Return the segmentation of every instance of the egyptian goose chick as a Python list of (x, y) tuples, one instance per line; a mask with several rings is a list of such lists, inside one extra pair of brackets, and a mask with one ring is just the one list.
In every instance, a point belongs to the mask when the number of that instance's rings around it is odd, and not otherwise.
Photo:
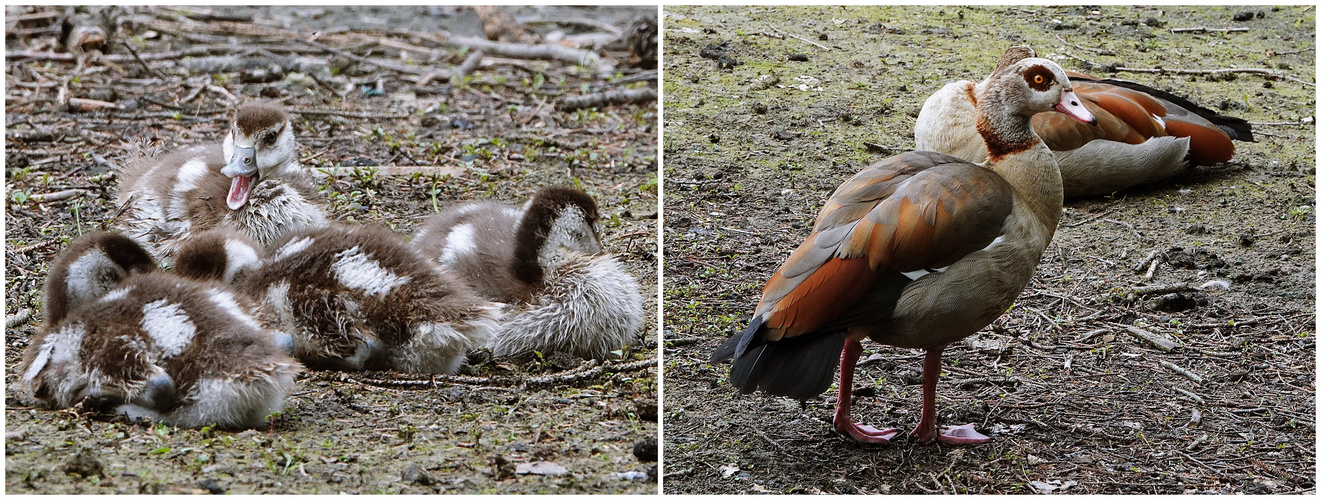
[(126, 236), (110, 233), (93, 233), (76, 240), (54, 263), (45, 288), (46, 324), (25, 352), (20, 371), (24, 396), (38, 406), (55, 409), (81, 404), (88, 410), (112, 412), (184, 427), (197, 427), (214, 424), (226, 428), (259, 427), (267, 416), (281, 408), (301, 368), (253, 317), (254, 304), (217, 284), (205, 284), (158, 271), (146, 251)]
[(410, 373), (451, 374), (460, 368), (469, 349), (481, 346), (498, 330), (499, 308), (476, 295), (466, 283), (435, 267), (406, 247), (397, 235), (379, 227), (333, 225), (326, 228), (293, 233), (264, 252), (242, 234), (213, 230), (189, 240), (179, 252), (178, 272), (194, 278), (223, 280), (261, 304), (262, 319), (278, 330), (292, 334), (294, 357), (311, 367), (346, 370), (389, 369)]
[(612, 255), (604, 254), (595, 228), (599, 217), (596, 203), (589, 195), (575, 189), (554, 187), (541, 190), (522, 208), (493, 202), (470, 202), (437, 214), (424, 223), (411, 242), (411, 247), (443, 268), (459, 275), (488, 299), (511, 304), (514, 310), (489, 344), (495, 356), (516, 356), (533, 352), (567, 352), (579, 357), (601, 359), (630, 344), (642, 325), (642, 300), (638, 284)]
[(1005, 312), (1024, 288), (1053, 235), (1062, 210), (1061, 180), (1051, 152), (1031, 130), (1031, 115), (1054, 109), (1086, 122), (1095, 120), (1074, 94), (1062, 68), (1049, 60), (1028, 57), (1025, 51), (1010, 48), (989, 78), (969, 89), (976, 96), (979, 130), (992, 152), (983, 166), (935, 152), (912, 152), (884, 159), (863, 169), (835, 190), (819, 213), (814, 230), (767, 282), (750, 326), (721, 345), (713, 354), (714, 361), (733, 359), (731, 383), (745, 394), (757, 390), (804, 400), (827, 390), (838, 359), (840, 392), (833, 428), (861, 442), (886, 442), (899, 432), (894, 429), (878, 429), (850, 420), (852, 377), (863, 337), (887, 345), (927, 350), (923, 370), (923, 411), (913, 435), (921, 441), (969, 444), (990, 441), (969, 424), (936, 431), (935, 394), (942, 352), (946, 345), (971, 335)]
[[(1231, 140), (1252, 141), (1251, 125), (1242, 119), (1223, 116), (1169, 93), (1124, 80), (1100, 79), (1071, 71), (1066, 73), (1083, 105), (1098, 118), (1096, 124), (1083, 124), (1060, 112), (1041, 112), (1033, 117), (1033, 128), (1055, 155), (1063, 180), (1064, 193), (1067, 198), (1109, 194), (1121, 190), (1166, 179), (1185, 171), (1189, 165), (1208, 165), (1231, 160), (1235, 149)], [(974, 82), (961, 81), (948, 84), (925, 102), (915, 126), (916, 149), (946, 153), (970, 161), (983, 161), (987, 156), (987, 148), (977, 130), (975, 105), (970, 92)]]
[(258, 101), (240, 106), (223, 143), (193, 146), (159, 157), (139, 160), (126, 167), (118, 200), (126, 210), (121, 226), (128, 235), (145, 244), (161, 259), (168, 261), (188, 236), (218, 227), (232, 228), (265, 245), (298, 230), (325, 227), (328, 221), (307, 173), (297, 161), (297, 146), (288, 114), (277, 103)]

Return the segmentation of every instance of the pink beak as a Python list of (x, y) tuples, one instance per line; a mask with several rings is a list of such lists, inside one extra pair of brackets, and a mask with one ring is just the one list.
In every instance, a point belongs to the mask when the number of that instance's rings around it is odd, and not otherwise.
[(1095, 125), (1097, 121), (1096, 117), (1085, 107), (1072, 89), (1064, 89), (1061, 93), (1061, 99), (1054, 109), (1059, 112), (1073, 117), (1081, 122), (1091, 125)]

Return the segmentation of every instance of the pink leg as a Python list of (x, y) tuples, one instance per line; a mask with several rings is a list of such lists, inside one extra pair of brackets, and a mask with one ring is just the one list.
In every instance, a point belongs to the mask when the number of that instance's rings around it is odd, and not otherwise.
[(928, 350), (924, 360), (923, 375), (923, 407), (920, 420), (916, 428), (910, 433), (910, 437), (917, 437), (921, 443), (929, 443), (935, 440), (948, 444), (979, 444), (991, 441), (990, 437), (981, 434), (976, 431), (971, 423), (958, 426), (945, 426), (938, 435), (935, 426), (936, 421), (935, 398), (935, 391), (940, 371), (942, 348)]
[(846, 434), (858, 442), (867, 443), (887, 443), (900, 432), (896, 429), (878, 429), (872, 426), (853, 422), (850, 417), (851, 407), (851, 392), (853, 376), (856, 363), (862, 351), (860, 342), (856, 340), (847, 340), (841, 355), (840, 380), (839, 384), (840, 392), (837, 407), (833, 421), (835, 430), (842, 434)]

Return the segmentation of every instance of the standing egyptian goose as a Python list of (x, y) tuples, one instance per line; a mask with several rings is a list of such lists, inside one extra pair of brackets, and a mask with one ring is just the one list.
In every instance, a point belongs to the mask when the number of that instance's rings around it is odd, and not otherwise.
[(226, 231), (210, 231), (192, 238), (180, 249), (176, 270), (187, 277), (225, 281), (260, 303), (262, 318), (274, 328), (292, 335), (294, 357), (311, 367), (347, 370), (388, 369), (409, 373), (452, 374), (460, 368), (469, 349), (481, 347), (498, 328), (499, 308), (478, 296), (465, 282), (435, 267), (408, 248), (398, 235), (379, 227), (336, 225), (294, 233), (263, 251), (243, 235)]
[(583, 358), (602, 359), (630, 344), (642, 325), (642, 300), (638, 284), (612, 255), (603, 253), (595, 227), (599, 216), (595, 200), (577, 189), (554, 187), (540, 190), (521, 208), (494, 202), (474, 202), (460, 205), (432, 217), (422, 225), (411, 242), (412, 248), (441, 267), (462, 277), (486, 298), (514, 306), (489, 344), (495, 356), (516, 356), (533, 352), (567, 352)]
[(758, 390), (804, 400), (828, 390), (838, 359), (840, 392), (833, 428), (861, 442), (886, 442), (899, 432), (852, 422), (850, 415), (852, 376), (863, 338), (894, 346), (924, 349), (922, 417), (911, 435), (923, 442), (969, 444), (990, 441), (969, 424), (936, 431), (935, 389), (944, 347), (978, 331), (1006, 311), (1025, 286), (1052, 237), (1063, 207), (1059, 173), (1050, 151), (1031, 130), (1031, 115), (1054, 109), (1088, 122), (1095, 119), (1078, 101), (1063, 70), (1050, 60), (1033, 58), (1017, 48), (1007, 51), (993, 74), (969, 90), (976, 96), (979, 129), (986, 143), (993, 145), (989, 160), (981, 166), (934, 152), (912, 152), (884, 159), (864, 169), (836, 189), (819, 213), (814, 230), (768, 281), (749, 327), (722, 344), (712, 356), (717, 361), (733, 358), (731, 383), (745, 393)]
[(184, 427), (198, 427), (212, 424), (227, 428), (259, 427), (267, 416), (281, 408), (300, 369), (273, 333), (260, 327), (254, 317), (253, 304), (221, 285), (200, 283), (160, 271), (146, 251), (125, 235), (96, 232), (77, 239), (53, 264), (45, 286), (45, 326), (26, 350), (20, 370), (24, 396), (39, 406), (56, 409), (82, 403), (85, 409), (117, 413)]
[[(1124, 80), (1097, 78), (1069, 71), (1067, 75), (1083, 105), (1098, 118), (1096, 124), (1083, 124), (1060, 112), (1041, 112), (1033, 118), (1033, 128), (1054, 154), (1059, 165), (1066, 197), (1105, 195), (1121, 190), (1166, 179), (1185, 171), (1189, 165), (1207, 165), (1229, 161), (1235, 150), (1232, 140), (1252, 141), (1251, 125), (1242, 119), (1223, 116), (1169, 93)], [(942, 152), (970, 161), (985, 161), (988, 151), (977, 130), (975, 102), (970, 91), (974, 82), (962, 81), (948, 84), (926, 100), (914, 128), (917, 150)]]
[(188, 236), (218, 227), (230, 227), (265, 245), (297, 230), (325, 227), (329, 223), (309, 176), (297, 161), (297, 146), (288, 114), (275, 102), (257, 101), (240, 106), (223, 143), (191, 146), (160, 157), (139, 160), (126, 167), (119, 195), (119, 203), (125, 207), (125, 216), (120, 225), (126, 234), (143, 243), (159, 258), (168, 261)]

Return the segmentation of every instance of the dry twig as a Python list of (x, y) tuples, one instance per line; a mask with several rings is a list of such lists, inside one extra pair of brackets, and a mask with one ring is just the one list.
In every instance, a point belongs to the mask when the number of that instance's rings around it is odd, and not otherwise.
[(581, 96), (562, 99), (557, 103), (556, 108), (561, 111), (571, 111), (583, 108), (623, 104), (644, 104), (656, 101), (657, 97), (656, 89), (651, 86), (638, 89), (626, 89), (614, 90)]

